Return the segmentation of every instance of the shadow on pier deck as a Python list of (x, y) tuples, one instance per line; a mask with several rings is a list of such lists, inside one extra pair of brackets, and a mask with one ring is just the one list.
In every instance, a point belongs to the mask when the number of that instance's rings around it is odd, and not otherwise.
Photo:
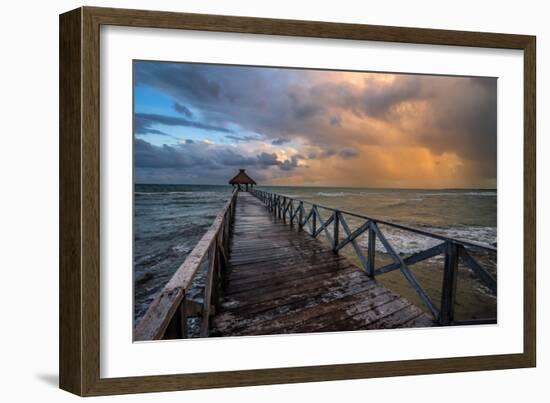
[(290, 227), (267, 210), (260, 200), (249, 193), (240, 192), (237, 197), (230, 251), (224, 286), (216, 313), (211, 319), (209, 336), (235, 336), (314, 332), (407, 327), (432, 326), (434, 321), (420, 309), (371, 278), (344, 257), (333, 252), (329, 246), (313, 238), (305, 232)]

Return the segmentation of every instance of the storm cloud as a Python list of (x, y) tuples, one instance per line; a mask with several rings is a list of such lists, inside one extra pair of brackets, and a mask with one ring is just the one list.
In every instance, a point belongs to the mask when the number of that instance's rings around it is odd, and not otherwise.
[[(152, 99), (136, 100), (135, 132), (145, 144), (139, 158), (136, 142), (136, 165), (143, 169), (206, 169), (209, 173), (247, 167), (259, 170), (268, 183), (336, 184), (366, 186), (459, 187), (496, 187), (497, 78), (370, 73), (159, 62), (135, 62), (135, 87), (148, 89), (171, 101), (168, 108), (146, 108)], [(191, 129), (195, 144), (185, 144)], [(348, 172), (357, 170), (365, 172), (356, 178)], [(347, 177), (345, 184), (338, 179), (338, 175)]]
[(233, 131), (226, 128), (208, 124), (189, 120), (185, 118), (157, 114), (145, 113), (137, 113), (134, 115), (135, 131), (136, 134), (148, 134), (155, 133), (155, 131), (152, 127), (157, 125), (166, 126), (171, 126), (190, 127), (226, 133), (232, 133)]
[[(262, 171), (274, 168), (280, 171), (290, 171), (300, 166), (299, 157), (293, 156), (288, 159), (280, 160), (275, 153), (262, 152), (257, 154), (251, 153), (243, 153), (233, 146), (212, 144), (207, 142), (197, 142), (188, 139), (178, 144), (157, 146), (139, 138), (135, 138), (134, 145), (135, 166), (138, 177), (144, 172), (151, 174), (155, 169), (162, 173), (156, 177), (158, 182), (163, 182), (162, 174), (163, 170), (177, 170), (181, 172), (192, 171), (200, 176), (202, 181), (213, 184), (218, 183), (224, 183), (239, 168), (244, 167), (258, 174)], [(258, 177), (268, 177), (264, 173)]]

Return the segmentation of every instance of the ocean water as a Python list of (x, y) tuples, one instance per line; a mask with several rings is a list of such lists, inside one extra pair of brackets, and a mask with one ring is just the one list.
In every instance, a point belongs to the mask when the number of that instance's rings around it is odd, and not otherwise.
[[(231, 186), (160, 185), (146, 185), (136, 184), (134, 192), (134, 243), (133, 247), (134, 269), (134, 321), (138, 320), (144, 313), (156, 294), (161, 290), (207, 230), (224, 204), (231, 194)], [(199, 272), (198, 283), (202, 279)]]
[[(139, 320), (156, 294), (160, 291), (211, 224), (219, 211), (231, 194), (231, 186), (163, 185), (139, 185), (135, 185), (134, 213), (134, 319)], [(322, 187), (279, 187), (261, 186), (263, 190), (277, 193), (331, 207), (366, 215), (371, 217), (416, 227), (428, 231), (450, 237), (495, 245), (497, 241), (497, 193), (493, 190), (467, 190), (369, 189)], [(456, 311), (457, 319), (470, 319), (496, 316), (496, 298), (489, 293), (471, 272), (462, 267), (459, 271)], [(382, 225), (381, 229), (396, 251), (404, 256), (438, 244), (438, 240)], [(438, 304), (441, 291), (443, 257), (439, 256), (410, 267), (434, 301)], [(400, 273), (395, 271), (376, 278), (382, 283), (422, 307), (422, 303)], [(496, 257), (482, 253), (475, 256), (496, 276)], [(381, 244), (377, 243), (377, 267), (390, 262), (390, 258)], [(352, 230), (362, 224), (364, 220), (348, 216), (344, 216)], [(203, 273), (198, 272), (194, 292), (199, 295)], [(341, 251), (352, 260), (357, 261), (351, 246)], [(366, 247), (367, 240), (363, 235), (357, 240)], [(329, 212), (319, 209), (322, 215), (328, 217)]]

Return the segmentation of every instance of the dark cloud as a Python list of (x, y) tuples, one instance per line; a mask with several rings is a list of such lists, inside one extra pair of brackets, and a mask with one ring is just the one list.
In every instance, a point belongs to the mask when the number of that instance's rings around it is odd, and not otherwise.
[(233, 133), (233, 131), (223, 127), (211, 125), (195, 121), (192, 121), (184, 118), (150, 113), (135, 113), (134, 117), (135, 127), (135, 134), (167, 134), (153, 128), (153, 126), (158, 125), (173, 126), (190, 127), (227, 133)]
[(226, 135), (225, 138), (238, 142), (261, 141), (263, 138), (259, 136), (244, 136), (230, 135)]
[(274, 153), (269, 153), (263, 152), (257, 156), (258, 161), (262, 166), (266, 166), (279, 165), (280, 163), (277, 159), (277, 155)]
[(209, 78), (208, 75), (203, 74), (201, 65), (172, 63), (152, 62), (134, 62), (135, 76), (135, 80), (138, 85), (145, 83), (164, 91), (171, 92), (175, 90), (180, 91), (184, 91), (191, 98), (195, 100), (212, 101), (220, 99), (220, 95), (222, 90), (221, 85), (215, 80)]
[(280, 164), (280, 169), (284, 170), (285, 171), (289, 171), (299, 167), (299, 160), (298, 156), (292, 156), (290, 160), (287, 159)]
[[(384, 119), (389, 117), (400, 104), (409, 101), (416, 101), (428, 98), (432, 95), (428, 88), (423, 84), (421, 77), (415, 76), (401, 76), (389, 85), (379, 84), (372, 78), (365, 79), (365, 87), (361, 88), (353, 85), (349, 82), (325, 82), (313, 86), (310, 90), (311, 96), (319, 102), (328, 102), (328, 104), (338, 108), (351, 111), (359, 116), (367, 116), (379, 119)], [(341, 122), (338, 115), (331, 118), (330, 124), (339, 126)]]
[(289, 139), (281, 138), (276, 138), (278, 139), (272, 140), (271, 144), (274, 145), (279, 145), (279, 146), (289, 142), (291, 141)]
[(184, 105), (181, 104), (177, 102), (175, 102), (174, 105), (174, 110), (188, 118), (192, 118), (193, 116), (193, 114), (190, 109), (189, 109)]
[(327, 158), (333, 156), (337, 154), (337, 150), (331, 148), (323, 150), (319, 155), (319, 158)]
[(340, 116), (339, 115), (335, 115), (330, 118), (330, 125), (333, 126), (337, 127), (341, 127), (342, 121)]
[[(162, 126), (195, 127), (229, 134), (226, 138), (242, 144), (260, 139), (271, 145), (282, 146), (289, 142), (310, 159), (320, 159), (332, 157), (347, 159), (357, 157), (362, 146), (374, 145), (383, 150), (390, 150), (398, 133), (400, 145), (425, 148), (437, 156), (446, 153), (454, 153), (463, 161), (468, 161), (480, 176), (496, 178), (496, 112), (497, 82), (496, 78), (430, 76), (401, 74), (381, 80), (374, 75), (365, 75), (364, 81), (346, 79), (345, 74), (306, 70), (177, 63), (135, 62), (136, 85), (152, 87), (175, 100), (174, 108), (182, 116), (176, 117), (137, 113), (135, 122), (136, 134), (165, 134)], [(294, 169), (301, 166), (290, 158), (273, 167)], [(245, 135), (241, 133), (261, 133), (261, 138)], [(262, 167), (256, 155), (256, 166)], [(303, 151), (296, 144), (305, 146)]]
[[(320, 152), (312, 152), (308, 153), (307, 158), (311, 160), (318, 159), (322, 159), (329, 158), (335, 156), (345, 159), (353, 158), (359, 155), (358, 151), (350, 147), (342, 149), (338, 151), (332, 148), (325, 149)], [(300, 156), (301, 159), (305, 159), (304, 157)]]
[(345, 148), (341, 150), (340, 149), (339, 155), (341, 158), (346, 159), (357, 157), (359, 153), (355, 149), (351, 148)]
[(135, 166), (140, 172), (149, 169), (180, 169), (184, 172), (193, 171), (201, 174), (207, 183), (214, 183), (206, 179), (215, 179), (221, 184), (235, 169), (240, 168), (263, 170), (274, 168), (281, 171), (289, 171), (299, 167), (299, 156), (294, 156), (289, 159), (279, 161), (275, 153), (262, 152), (257, 154), (244, 154), (234, 147), (217, 144), (211, 144), (189, 140), (176, 145), (167, 145), (157, 146), (136, 137), (134, 144)]

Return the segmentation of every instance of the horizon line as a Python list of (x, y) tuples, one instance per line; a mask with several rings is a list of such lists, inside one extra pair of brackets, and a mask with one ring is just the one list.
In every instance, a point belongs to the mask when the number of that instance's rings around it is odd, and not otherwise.
[[(275, 187), (318, 188), (362, 189), (376, 189), (393, 190), (397, 189), (404, 190), (486, 190), (497, 191), (497, 188), (485, 187), (440, 187), (436, 188), (418, 187), (392, 187), (370, 186), (348, 186), (316, 185), (273, 185), (266, 184), (262, 185), (255, 185), (255, 187)], [(230, 184), (201, 184), (179, 183), (134, 183), (134, 185), (152, 185), (175, 186), (219, 186), (230, 187)]]

